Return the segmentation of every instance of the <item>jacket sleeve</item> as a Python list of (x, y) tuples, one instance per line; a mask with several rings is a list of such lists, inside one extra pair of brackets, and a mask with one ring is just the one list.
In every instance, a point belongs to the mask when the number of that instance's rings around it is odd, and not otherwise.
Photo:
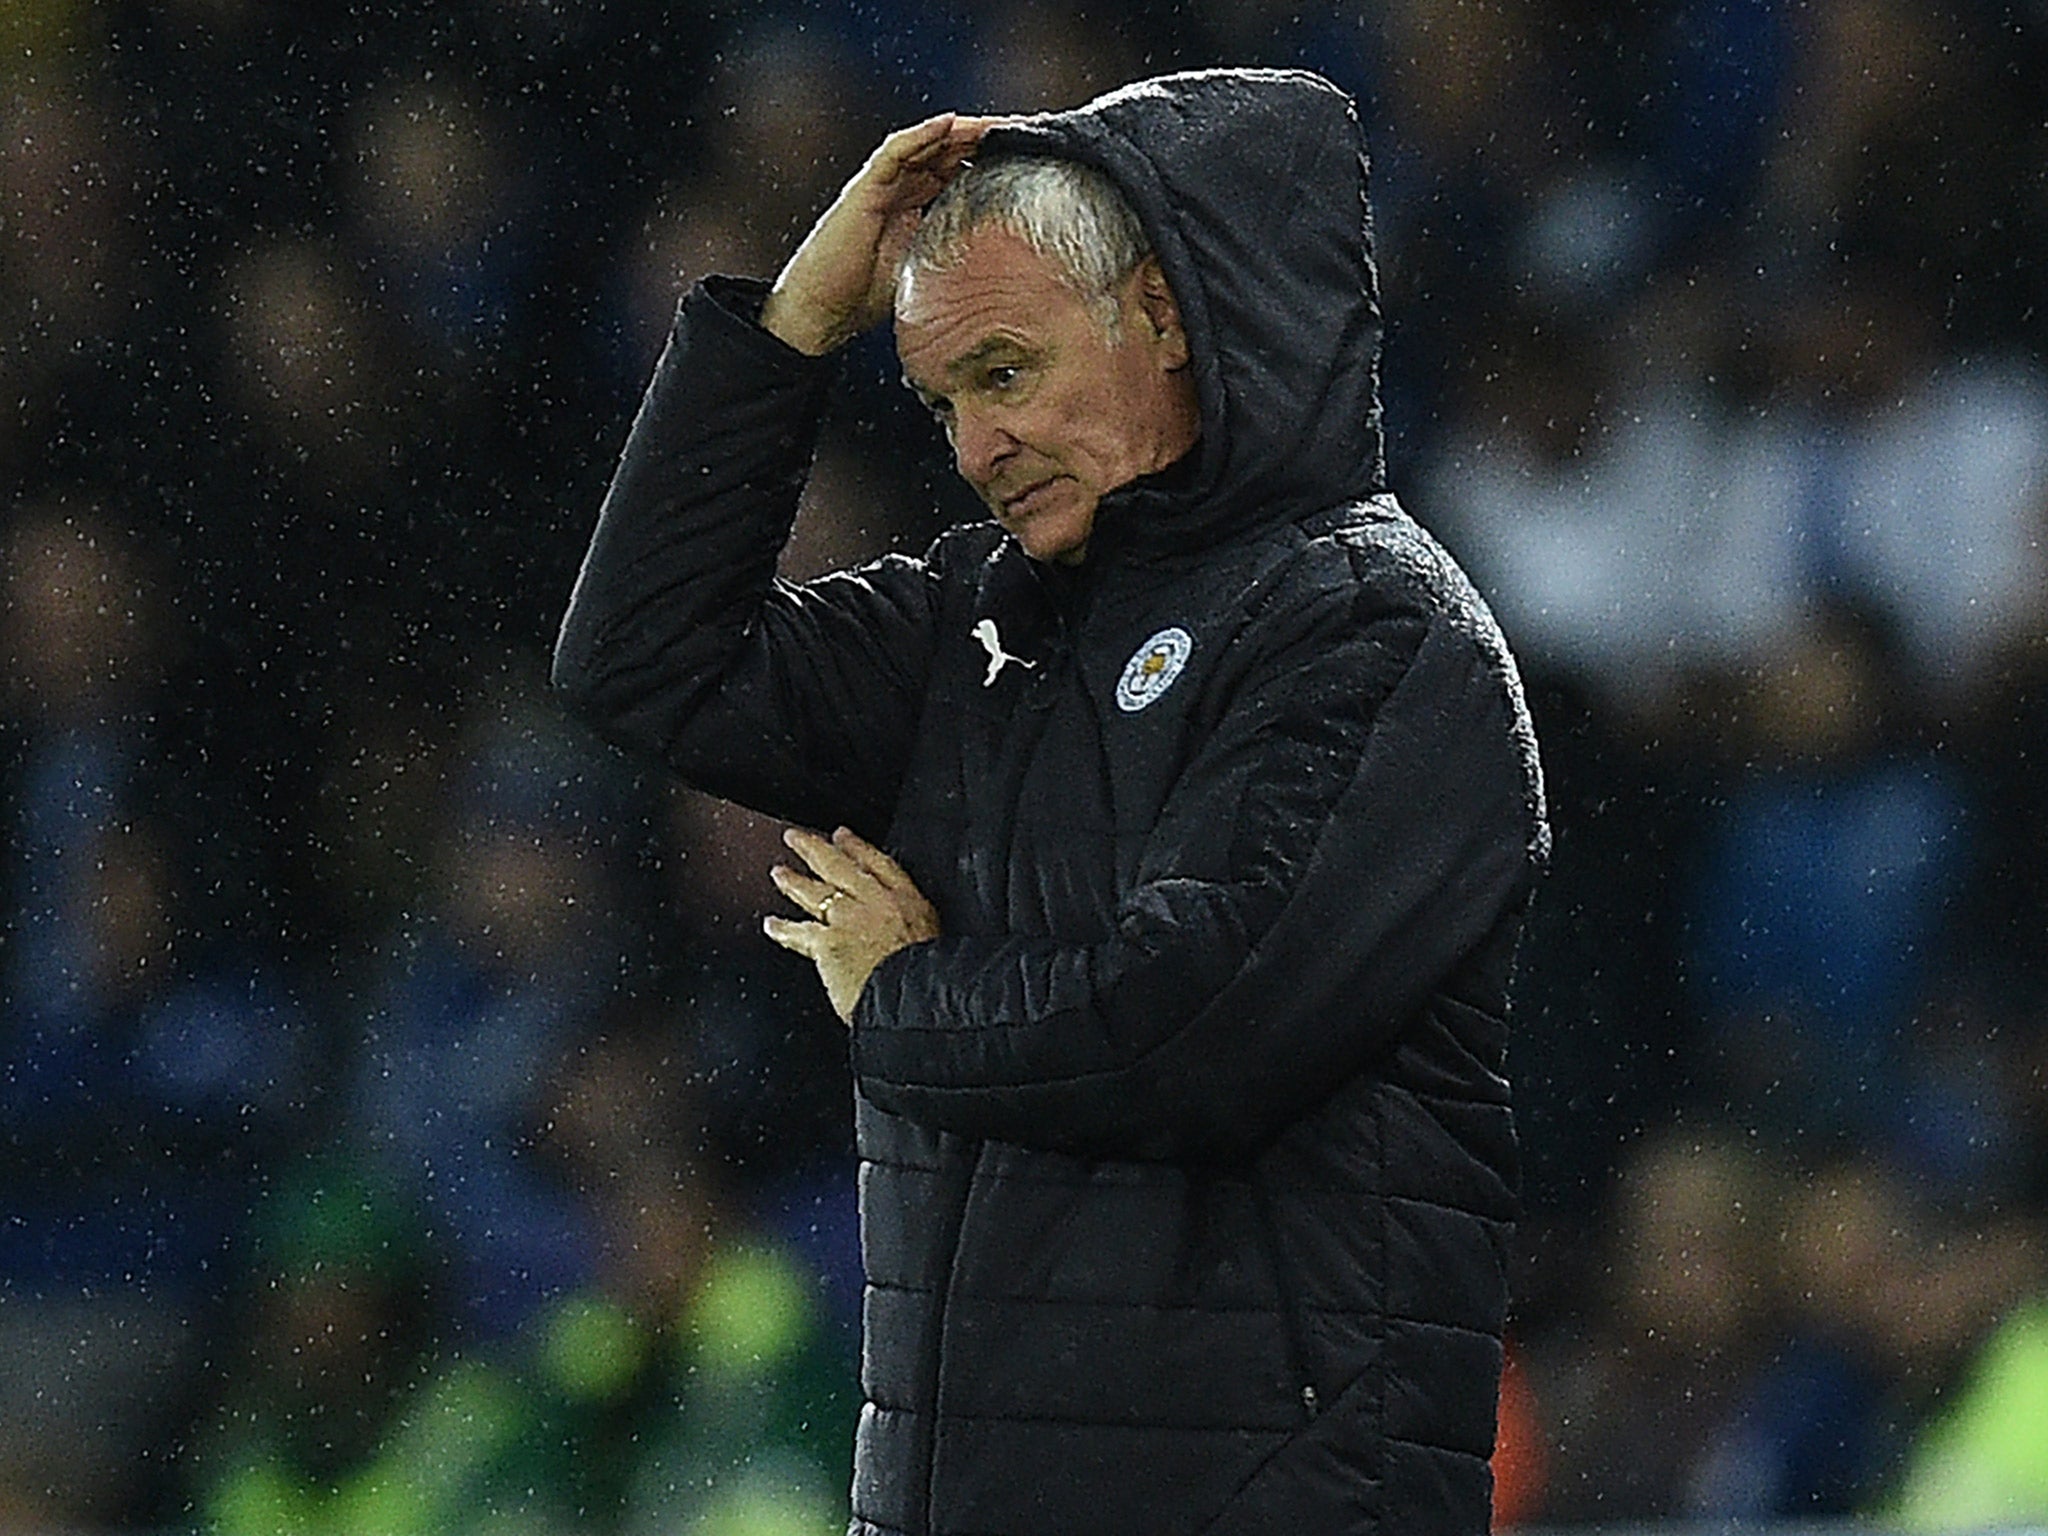
[(871, 978), (856, 1009), (852, 1056), (861, 1090), (879, 1106), (943, 1130), (1086, 1154), (1168, 1159), (1240, 1156), (1255, 1149), (1389, 1049), (1431, 998), (1525, 901), (1542, 837), (1532, 743), (1509, 662), (1448, 615), (1388, 614), (1360, 623), (1347, 601), (1324, 600), (1317, 613), (1247, 667), (1219, 725), (1176, 786), (1109, 937), (1082, 945), (1016, 937), (944, 937), (891, 955)]
[(798, 586), (776, 577), (776, 561), (794, 523), (818, 428), (831, 365), (799, 354), (757, 326), (762, 286), (735, 279), (709, 279), (687, 294), (623, 450), (557, 641), (552, 678), (575, 710), (614, 742), (657, 757), (700, 788), (783, 818), (820, 826), (845, 823), (877, 835), (885, 825), (922, 695), (930, 625), (931, 582), (923, 563), (894, 557)]

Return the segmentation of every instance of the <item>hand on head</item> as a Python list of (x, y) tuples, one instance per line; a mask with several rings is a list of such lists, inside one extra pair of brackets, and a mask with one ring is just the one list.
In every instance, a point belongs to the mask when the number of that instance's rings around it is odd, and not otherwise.
[(763, 327), (799, 351), (820, 356), (889, 317), (902, 258), (922, 212), (966, 162), (987, 129), (1004, 119), (945, 113), (888, 135), (840, 192), (781, 271), (760, 316)]

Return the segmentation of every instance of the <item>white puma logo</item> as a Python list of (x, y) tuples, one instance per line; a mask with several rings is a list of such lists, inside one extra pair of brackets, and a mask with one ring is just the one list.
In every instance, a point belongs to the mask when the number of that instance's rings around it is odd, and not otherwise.
[(974, 625), (970, 633), (989, 654), (989, 662), (983, 686), (988, 687), (993, 685), (1005, 664), (1013, 662), (1027, 669), (1035, 668), (1036, 662), (1006, 652), (1001, 645), (995, 620), (983, 617)]

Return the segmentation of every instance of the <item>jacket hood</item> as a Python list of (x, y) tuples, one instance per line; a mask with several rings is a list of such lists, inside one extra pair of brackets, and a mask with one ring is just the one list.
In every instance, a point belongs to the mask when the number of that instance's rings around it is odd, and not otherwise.
[(1184, 463), (1104, 498), (1096, 538), (1130, 550), (1192, 551), (1254, 529), (1374, 494), (1385, 487), (1377, 372), (1381, 318), (1367, 204), (1368, 165), (1362, 130), (1350, 100), (1327, 80), (1304, 71), (1232, 69), (1180, 73), (1133, 83), (1073, 110), (1024, 118), (991, 130), (983, 142), (988, 152), (1056, 155), (1093, 165), (1116, 181), (1148, 231), (1187, 327), (1202, 417), (1202, 441)]

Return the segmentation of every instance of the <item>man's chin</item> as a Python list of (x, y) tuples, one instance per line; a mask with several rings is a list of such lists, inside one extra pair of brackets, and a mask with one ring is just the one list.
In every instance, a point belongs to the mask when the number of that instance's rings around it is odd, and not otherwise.
[(1070, 565), (1079, 564), (1085, 556), (1087, 541), (1085, 536), (1076, 537), (1063, 532), (1057, 534), (1049, 529), (1005, 525), (1028, 556), (1042, 563)]
[(1020, 516), (999, 508), (996, 519), (1033, 559), (1046, 563), (1078, 564), (1084, 556), (1092, 528), (1092, 509), (1085, 513), (1066, 509), (1044, 509)]

